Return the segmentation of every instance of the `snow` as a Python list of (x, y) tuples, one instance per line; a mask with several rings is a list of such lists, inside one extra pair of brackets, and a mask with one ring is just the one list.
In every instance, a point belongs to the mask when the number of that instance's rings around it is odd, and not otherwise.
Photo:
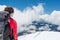
[(47, 31), (42, 31), (44, 32), (38, 32), (34, 33), (21, 36), (18, 37), (18, 40), (60, 40), (60, 32)]

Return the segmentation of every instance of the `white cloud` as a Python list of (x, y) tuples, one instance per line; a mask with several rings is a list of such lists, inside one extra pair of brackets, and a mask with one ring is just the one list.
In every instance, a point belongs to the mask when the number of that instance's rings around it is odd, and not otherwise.
[[(15, 7), (15, 12), (14, 17), (17, 21), (19, 25), (19, 31), (21, 31), (23, 31), (24, 27), (23, 28), (20, 26), (24, 24), (24, 25), (28, 25), (32, 23), (32, 21), (39, 19), (38, 17), (40, 14), (44, 14), (44, 10), (43, 5), (38, 4), (40, 5), (36, 6), (28, 7), (27, 8), (22, 11), (21, 11), (16, 8)], [(20, 29), (22, 28), (23, 29), (22, 30)], [(27, 29), (27, 28), (26, 27), (26, 29)]]
[(47, 16), (47, 21), (52, 23), (55, 24), (59, 24), (60, 26), (60, 11), (58, 11), (54, 10), (49, 16), (48, 18)]
[(5, 5), (0, 5), (0, 11), (5, 10), (3, 9), (7, 6)]
[(33, 8), (34, 12), (40, 14), (44, 14), (44, 11), (43, 4), (38, 4), (38, 6), (33, 6)]

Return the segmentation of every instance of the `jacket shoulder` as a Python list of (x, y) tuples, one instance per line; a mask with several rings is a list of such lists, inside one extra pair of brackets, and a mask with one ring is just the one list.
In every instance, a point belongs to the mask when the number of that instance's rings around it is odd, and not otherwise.
[(11, 22), (14, 22), (12, 23), (17, 24), (17, 22), (12, 18), (10, 18)]

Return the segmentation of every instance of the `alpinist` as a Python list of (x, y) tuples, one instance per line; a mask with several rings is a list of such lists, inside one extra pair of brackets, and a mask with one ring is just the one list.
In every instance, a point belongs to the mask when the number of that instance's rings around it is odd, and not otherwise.
[[(14, 13), (14, 9), (11, 7), (5, 7), (4, 11), (10, 12), (9, 13), (10, 19), (8, 19), (8, 22), (10, 26), (9, 29), (10, 27), (10, 34), (9, 32), (10, 39), (9, 40), (18, 40), (17, 28), (17, 24), (15, 20), (12, 18)], [(9, 38), (6, 39), (5, 37), (4, 40), (7, 40)]]

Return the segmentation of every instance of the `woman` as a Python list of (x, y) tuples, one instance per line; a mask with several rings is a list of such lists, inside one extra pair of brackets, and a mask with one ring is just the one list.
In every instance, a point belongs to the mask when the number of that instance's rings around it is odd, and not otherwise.
[(12, 18), (14, 13), (14, 9), (11, 7), (5, 7), (4, 11), (5, 11), (9, 12), (10, 18), (8, 21), (10, 26), (10, 40), (15, 39), (13, 40), (18, 40), (17, 28), (17, 24), (15, 20)]

